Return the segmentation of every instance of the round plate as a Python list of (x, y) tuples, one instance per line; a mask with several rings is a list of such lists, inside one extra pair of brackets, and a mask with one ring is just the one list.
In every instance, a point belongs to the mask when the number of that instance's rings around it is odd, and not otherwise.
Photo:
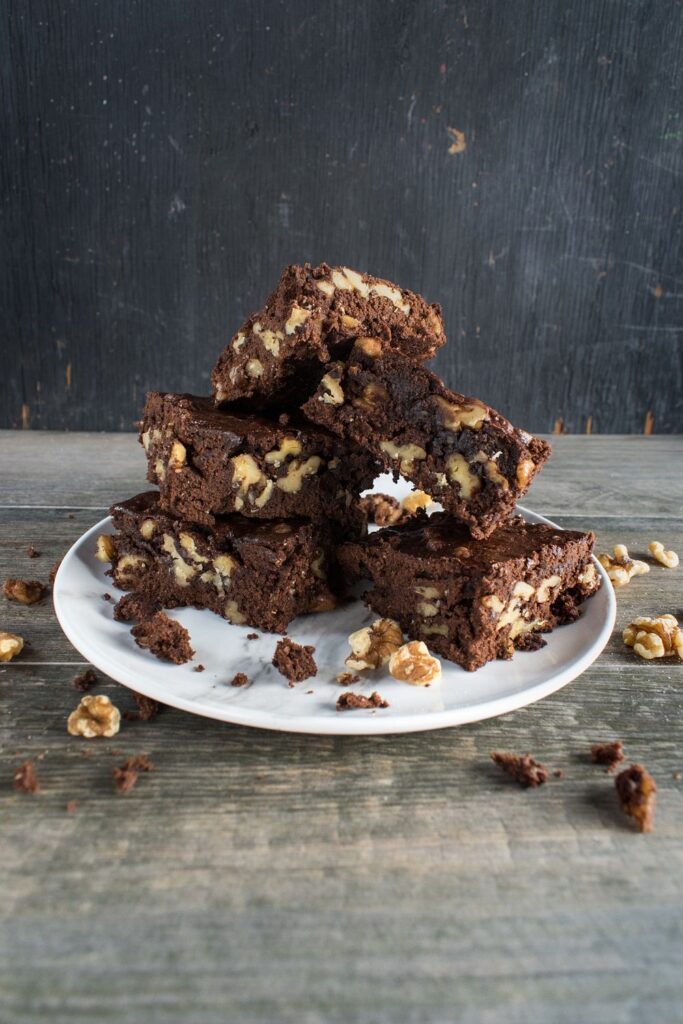
[[(113, 620), (111, 603), (101, 598), (108, 591), (116, 601), (121, 594), (104, 574), (105, 566), (94, 558), (96, 536), (111, 531), (111, 519), (105, 518), (82, 536), (64, 557), (54, 584), (54, 609), (67, 638), (89, 662), (118, 682), (163, 703), (188, 712), (241, 725), (311, 734), (370, 735), (428, 730), (467, 723), (499, 715), (526, 706), (558, 690), (582, 673), (601, 653), (614, 627), (616, 604), (612, 586), (601, 565), (593, 559), (604, 583), (596, 595), (583, 605), (580, 619), (547, 635), (547, 645), (537, 652), (517, 652), (510, 661), (493, 661), (472, 674), (442, 658), (442, 678), (428, 687), (415, 687), (393, 680), (386, 668), (366, 675), (350, 689), (368, 695), (375, 689), (391, 704), (387, 709), (336, 711), (336, 699), (343, 690), (334, 677), (344, 670), (349, 634), (376, 618), (359, 600), (331, 613), (303, 616), (291, 622), (288, 635), (298, 643), (315, 645), (318, 675), (291, 688), (270, 663), (278, 636), (259, 632), (258, 640), (246, 639), (253, 627), (232, 625), (207, 610), (179, 609), (168, 612), (188, 628), (196, 655), (192, 662), (179, 667), (160, 661), (136, 645), (128, 625)], [(410, 488), (385, 476), (376, 481), (376, 490), (402, 497)], [(238, 671), (248, 674), (250, 685), (234, 689), (229, 682)], [(532, 512), (519, 508), (528, 522), (554, 523)], [(197, 664), (205, 665), (202, 674), (193, 670)]]

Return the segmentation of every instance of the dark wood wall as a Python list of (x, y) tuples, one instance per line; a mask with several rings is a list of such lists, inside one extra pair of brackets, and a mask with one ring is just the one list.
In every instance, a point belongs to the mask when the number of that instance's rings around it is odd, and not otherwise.
[(444, 306), (450, 342), (434, 364), (452, 386), (481, 396), (529, 429), (614, 432), (683, 430), (683, 5), (675, 0), (222, 0), (3, 0), (0, 45), (3, 96), (0, 426), (130, 430), (148, 388), (206, 391), (214, 357), (244, 316), (260, 305), (284, 263), (323, 259), (369, 270), (417, 290)]

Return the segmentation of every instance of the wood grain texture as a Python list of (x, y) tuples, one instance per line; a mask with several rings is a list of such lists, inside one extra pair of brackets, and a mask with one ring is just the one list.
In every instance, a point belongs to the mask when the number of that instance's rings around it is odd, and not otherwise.
[[(0, 1019), (10, 1024), (110, 1021), (119, 1024), (349, 1024), (505, 1024), (601, 1022), (608, 1024), (679, 1020), (683, 990), (683, 783), (673, 773), (683, 771), (682, 666), (671, 661), (645, 664), (624, 648), (619, 631), (634, 614), (670, 611), (683, 617), (682, 572), (655, 568), (618, 593), (617, 629), (602, 657), (574, 684), (536, 705), (498, 719), (434, 733), (374, 738), (305, 737), (232, 727), (167, 709), (151, 722), (125, 722), (117, 738), (90, 743), (67, 736), (66, 717), (79, 700), (71, 679), (84, 666), (57, 626), (48, 601), (29, 609), (1, 602), (0, 624), (31, 640), (21, 659), (0, 669)], [(45, 578), (50, 565), (100, 514), (101, 509), (142, 482), (142, 459), (131, 437), (0, 433), (0, 574)], [(682, 487), (672, 470), (683, 454), (681, 438), (561, 438), (530, 504), (568, 527), (596, 529), (599, 551), (623, 541), (638, 555), (655, 536), (683, 553)], [(590, 743), (621, 737), (629, 758), (646, 763), (660, 787), (656, 833), (636, 836), (616, 808), (612, 779), (586, 760)], [(519, 791), (489, 762), (491, 749), (527, 750), (567, 775), (534, 792)], [(126, 799), (114, 794), (112, 766), (144, 750), (156, 766)], [(9, 785), (16, 766), (34, 758), (43, 791), (35, 797), (17, 795)], [(107, 693), (121, 709), (133, 707), (130, 692), (101, 676), (95, 692)], [(24, 554), (29, 542), (43, 552), (37, 560)], [(65, 812), (67, 800), (78, 800), (76, 813)]]
[(195, 5), (169, 0), (124, 5), (1, 0), (0, 59), (4, 105), (0, 175), (2, 219), (0, 426), (130, 430), (148, 388), (205, 392), (216, 354), (246, 314), (259, 307), (284, 263), (309, 259), (346, 263), (391, 278), (443, 303), (450, 342), (434, 364), (450, 385), (478, 395), (534, 431), (666, 432), (683, 427), (683, 248), (680, 193), (683, 174), (683, 3), (645, 0), (480, 0), (368, 0), (364, 4), (209, 0)]

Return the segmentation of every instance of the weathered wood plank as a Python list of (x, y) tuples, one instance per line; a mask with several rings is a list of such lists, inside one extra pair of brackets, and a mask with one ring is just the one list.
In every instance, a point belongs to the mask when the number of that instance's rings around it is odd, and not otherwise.
[[(456, 1019), (467, 1024), (575, 1024), (578, 1019), (617, 1024), (678, 1019), (683, 991), (683, 781), (682, 666), (676, 662), (643, 663), (624, 647), (618, 631), (634, 614), (671, 611), (683, 617), (682, 572), (656, 567), (619, 592), (617, 629), (603, 656), (580, 679), (545, 701), (502, 718), (437, 733), (375, 738), (305, 737), (238, 728), (167, 709), (149, 723), (125, 721), (116, 739), (90, 743), (67, 736), (65, 719), (80, 697), (71, 684), (82, 660), (60, 633), (49, 602), (25, 609), (0, 599), (0, 627), (19, 631), (32, 642), (21, 658), (0, 670), (0, 1019), (23, 1024), (101, 1020), (131, 1024), (271, 1024), (348, 1024), (435, 1024)], [(0, 452), (12, 481), (0, 511), (0, 580), (8, 574), (44, 578), (50, 565), (101, 513), (85, 500), (88, 477), (103, 505), (133, 483), (138, 453), (130, 435), (106, 466), (110, 437), (62, 438), (65, 459), (77, 454), (71, 479), (52, 468), (59, 441), (48, 436), (41, 454), (23, 434), (15, 449), (0, 433)], [(623, 541), (638, 556), (656, 536), (683, 554), (683, 522), (673, 514), (682, 489), (670, 469), (676, 440), (559, 438), (555, 462), (566, 467), (564, 492), (548, 480), (545, 506), (563, 526), (596, 529), (599, 550)], [(591, 742), (622, 738), (629, 758), (646, 762), (660, 786), (656, 833), (636, 836), (616, 808), (612, 779), (586, 760)], [(567, 776), (525, 793), (497, 772), (487, 755), (495, 748), (529, 751)], [(127, 755), (147, 751), (156, 767), (126, 799), (114, 794), (111, 772)], [(11, 790), (12, 772), (25, 758), (34, 758), (43, 790), (33, 798)], [(133, 707), (130, 692), (101, 676), (97, 688), (123, 709)], [(614, 461), (611, 507), (598, 514), (600, 486)], [(35, 476), (30, 486), (21, 482), (21, 454), (28, 451)], [(25, 556), (28, 542), (43, 550), (39, 560)], [(46, 508), (56, 491), (67, 508)], [(660, 486), (669, 486), (663, 509), (657, 500)], [(75, 814), (64, 809), (71, 798), (79, 802)], [(656, 500), (645, 501), (650, 480)]]

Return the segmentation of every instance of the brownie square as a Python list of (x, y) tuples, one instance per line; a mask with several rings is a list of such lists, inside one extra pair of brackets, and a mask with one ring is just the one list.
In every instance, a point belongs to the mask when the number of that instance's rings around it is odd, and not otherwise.
[(112, 506), (111, 513), (116, 533), (106, 546), (113, 562), (109, 574), (120, 589), (137, 591), (149, 604), (166, 608), (188, 606), (207, 608), (236, 624), (248, 624), (264, 630), (282, 632), (293, 618), (302, 613), (334, 607), (340, 580), (335, 558), (335, 535), (330, 526), (299, 519), (265, 521), (235, 515), (217, 520), (212, 529), (192, 524), (161, 509), (156, 492), (147, 492)]
[(550, 445), (513, 426), (509, 421), (481, 401), (450, 390), (428, 369), (398, 352), (385, 351), (372, 337), (358, 340), (349, 359), (330, 366), (313, 396), (302, 406), (306, 417), (350, 442), (354, 442), (380, 461), (385, 469), (407, 478), (469, 527), (473, 537), (485, 538), (506, 520), (550, 454)]
[(211, 399), (189, 395), (152, 392), (148, 395), (139, 436), (148, 458), (148, 481), (159, 485), (161, 507), (193, 522), (212, 526), (217, 517), (234, 513), (257, 518), (308, 518), (316, 521), (329, 518), (356, 532), (364, 519), (356, 501), (360, 492), (370, 486), (380, 468), (374, 457), (351, 444), (342, 443), (336, 436), (305, 421), (282, 417), (283, 423), (254, 415), (232, 413), (215, 408)]
[(510, 658), (515, 648), (534, 649), (543, 644), (538, 634), (576, 618), (579, 604), (598, 589), (601, 580), (591, 558), (595, 534), (560, 530), (544, 524), (530, 524), (515, 516), (485, 540), (473, 540), (464, 526), (442, 512), (428, 517), (423, 514), (405, 525), (378, 531), (361, 541), (344, 543), (339, 551), (340, 563), (349, 580), (368, 578), (374, 583), (363, 599), (379, 615), (396, 620), (411, 638), (425, 641), (432, 650), (472, 671), (495, 658)]
[(303, 401), (322, 365), (348, 351), (355, 337), (371, 334), (380, 339), (383, 346), (398, 349), (417, 359), (429, 359), (445, 339), (440, 307), (428, 304), (421, 296), (378, 278), (343, 267), (332, 268), (324, 263), (316, 267), (292, 265), (285, 268), (278, 284), (262, 309), (247, 320), (220, 355), (212, 375), (214, 395), (218, 404), (248, 399), (252, 408)]

